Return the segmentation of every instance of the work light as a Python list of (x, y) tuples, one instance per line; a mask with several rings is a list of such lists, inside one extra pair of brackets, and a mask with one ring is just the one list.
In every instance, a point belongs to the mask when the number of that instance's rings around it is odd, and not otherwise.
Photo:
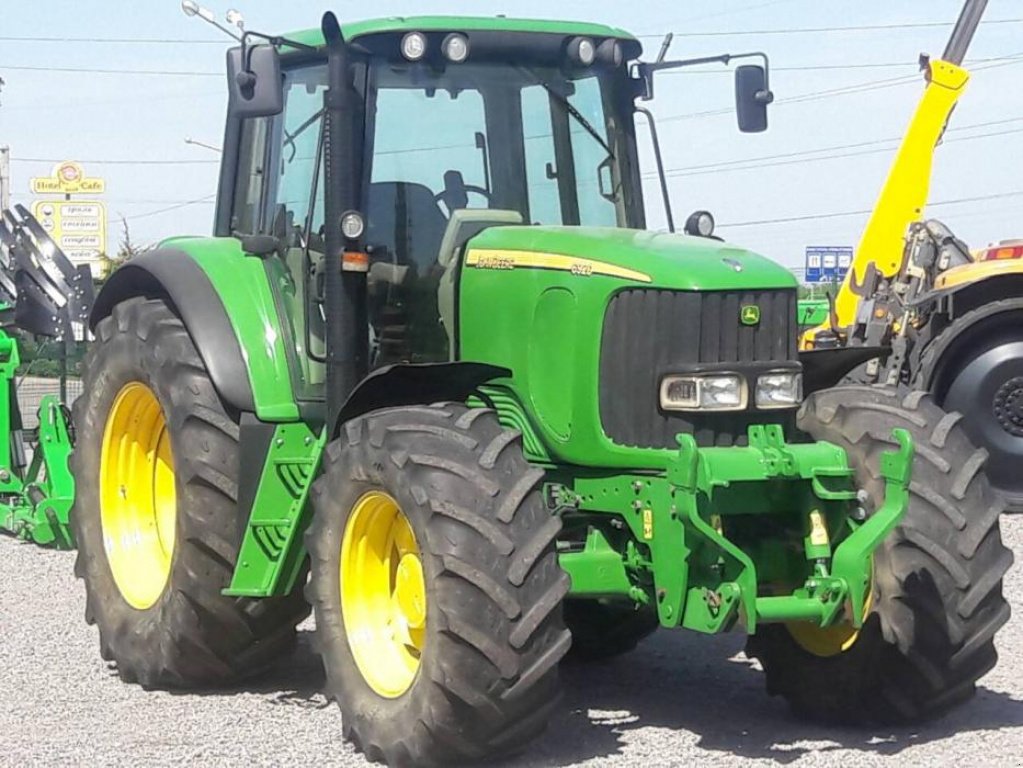
[(356, 211), (349, 211), (342, 214), (341, 225), (341, 229), (344, 236), (350, 240), (356, 240), (361, 237), (365, 229), (364, 220), (360, 213)]
[(612, 39), (607, 39), (597, 47), (596, 56), (603, 62), (616, 67), (621, 65), (624, 60), (624, 54), (622, 46), (619, 41)]
[(591, 39), (584, 37), (576, 37), (569, 42), (568, 49), (568, 54), (575, 62), (588, 67), (594, 63), (596, 56), (596, 47)]
[(755, 390), (755, 404), (757, 408), (764, 409), (794, 407), (802, 401), (802, 373), (789, 371), (778, 371), (759, 375)]
[(427, 41), (425, 35), (419, 32), (410, 32), (403, 37), (401, 44), (401, 51), (403, 56), (410, 61), (418, 61), (424, 57), (427, 49)]
[(746, 407), (748, 396), (746, 383), (742, 376), (732, 373), (723, 374), (671, 375), (662, 378), (660, 390), (660, 405), (663, 410), (684, 411), (720, 411), (741, 410)]
[(445, 38), (442, 44), (442, 50), (446, 58), (453, 63), (461, 63), (465, 61), (469, 54), (469, 44), (467, 38), (462, 34), (452, 33)]

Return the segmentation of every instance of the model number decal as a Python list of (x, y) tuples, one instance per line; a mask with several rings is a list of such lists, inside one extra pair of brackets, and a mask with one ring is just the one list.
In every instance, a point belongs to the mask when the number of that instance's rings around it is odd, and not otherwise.
[(498, 270), (529, 269), (564, 271), (580, 277), (599, 276), (613, 277), (645, 283), (651, 283), (650, 275), (610, 263), (558, 254), (538, 252), (502, 250), (470, 250), (465, 262), (467, 266), (479, 269)]

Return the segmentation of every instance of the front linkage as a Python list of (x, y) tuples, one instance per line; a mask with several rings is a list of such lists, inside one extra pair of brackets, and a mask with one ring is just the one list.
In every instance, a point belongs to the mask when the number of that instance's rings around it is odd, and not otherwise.
[[(692, 435), (678, 435), (679, 449), (664, 473), (591, 476), (553, 473), (547, 496), (562, 511), (568, 529), (573, 518), (594, 522), (593, 513), (619, 512), (612, 526), (589, 525), (584, 541), (562, 545), (560, 564), (571, 575), (573, 598), (628, 599), (639, 605), (655, 605), (661, 626), (686, 628), (706, 633), (725, 632), (739, 622), (753, 635), (758, 624), (800, 621), (827, 627), (845, 620), (858, 629), (865, 614), (874, 550), (902, 519), (910, 503), (908, 490), (914, 450), (912, 437), (903, 428), (892, 431), (900, 448), (883, 454), (880, 469), (885, 482), (885, 500), (868, 516), (862, 506), (843, 450), (829, 443), (787, 444), (780, 426), (750, 426), (748, 448), (697, 448)], [(726, 535), (731, 520), (753, 514), (777, 514), (779, 510), (803, 523), (803, 551), (810, 574), (798, 587), (784, 591), (782, 584), (792, 584), (792, 559), (782, 543), (743, 541), (749, 552)], [(624, 526), (632, 536), (614, 536)], [(831, 540), (842, 538), (833, 549)]]

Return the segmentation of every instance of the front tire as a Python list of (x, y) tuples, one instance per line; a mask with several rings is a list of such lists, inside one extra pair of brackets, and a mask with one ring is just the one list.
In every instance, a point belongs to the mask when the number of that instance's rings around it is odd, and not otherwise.
[(398, 766), (448, 765), (516, 752), (541, 731), (558, 699), (557, 667), (572, 640), (562, 621), (561, 603), (569, 588), (569, 577), (558, 565), (554, 542), (562, 523), (547, 510), (538, 489), (544, 473), (523, 460), (518, 433), (502, 429), (492, 411), (445, 405), (384, 409), (348, 422), (326, 451), (323, 474), (313, 487), (314, 519), (306, 535), (313, 570), (308, 594), (315, 609), (318, 647), (325, 666), (327, 691), (340, 704), (344, 733), (372, 760)]
[(226, 597), (220, 591), (230, 583), (240, 543), (237, 492), (240, 468), (238, 416), (225, 410), (184, 324), (163, 301), (138, 298), (116, 304), (111, 315), (100, 321), (84, 366), (83, 393), (73, 406), (78, 438), (70, 461), (76, 481), (76, 496), (70, 516), (78, 546), (76, 574), (86, 582), (86, 621), (98, 625), (102, 657), (115, 662), (121, 679), (148, 687), (205, 687), (223, 685), (257, 673), (293, 648), (296, 625), (309, 611), (299, 589), (289, 596), (256, 600)]
[(875, 552), (868, 614), (860, 632), (836, 638), (827, 630), (818, 630), (817, 642), (809, 642), (804, 631), (794, 632), (782, 625), (763, 625), (749, 641), (747, 652), (763, 663), (769, 693), (785, 697), (800, 716), (847, 723), (878, 721), (889, 723), (918, 721), (938, 716), (973, 695), (976, 681), (994, 667), (997, 659), (993, 638), (1009, 617), (1010, 609), (1002, 594), (1002, 578), (1013, 562), (1012, 553), (1002, 545), (998, 523), (1005, 504), (988, 483), (982, 470), (986, 455), (964, 435), (960, 414), (942, 412), (927, 393), (917, 391), (903, 397), (891, 389), (862, 386), (842, 386), (812, 394), (798, 413), (798, 427), (816, 439), (829, 441), (845, 449), (859, 486), (869, 493), (868, 507), (876, 508), (883, 498), (884, 482), (879, 472), (880, 453), (896, 447), (890, 432), (897, 426), (909, 430), (915, 441), (909, 508), (901, 522)]

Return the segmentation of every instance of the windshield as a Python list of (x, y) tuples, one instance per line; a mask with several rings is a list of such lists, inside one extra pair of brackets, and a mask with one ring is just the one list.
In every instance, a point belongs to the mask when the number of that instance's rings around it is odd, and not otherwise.
[[(614, 147), (619, 141), (611, 108), (611, 84), (600, 74), (591, 70), (584, 77), (569, 78), (559, 70), (495, 64), (465, 64), (439, 72), (425, 65), (396, 66), (381, 61), (371, 67), (368, 92), (369, 112), (367, 148), (372, 156), (367, 194), (371, 229), (379, 231), (396, 224), (391, 204), (400, 196), (406, 207), (414, 209), (419, 231), (432, 241), (440, 237), (451, 211), (462, 207), (516, 210), (527, 223), (599, 226), (625, 226), (627, 202), (623, 197)], [(429, 258), (429, 248), (423, 245), (423, 258)]]

